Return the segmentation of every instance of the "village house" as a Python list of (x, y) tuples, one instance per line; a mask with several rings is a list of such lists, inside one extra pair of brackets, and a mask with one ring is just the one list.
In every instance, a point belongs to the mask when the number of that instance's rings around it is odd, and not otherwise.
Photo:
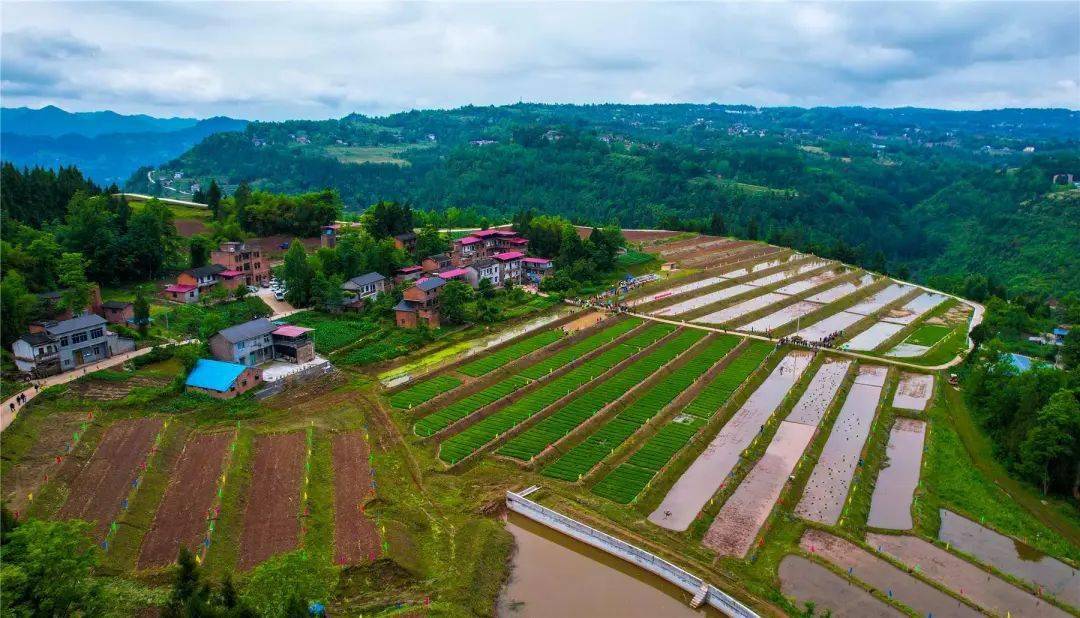
[(177, 276), (176, 284), (183, 286), (195, 286), (198, 290), (196, 297), (204, 293), (210, 288), (216, 285), (219, 281), (217, 275), (222, 272), (228, 270), (220, 264), (212, 264), (183, 271)]
[(412, 265), (398, 269), (395, 275), (395, 283), (399, 284), (410, 281), (414, 281), (420, 278), (424, 273), (423, 266)]
[(371, 272), (351, 278), (340, 286), (344, 294), (344, 306), (351, 308), (359, 308), (368, 300), (389, 289), (389, 283), (386, 277), (376, 272)]
[(249, 366), (254, 366), (273, 360), (282, 360), (302, 364), (315, 358), (313, 345), (308, 334), (311, 329), (286, 325), (278, 325), (265, 318), (259, 318), (222, 330), (209, 339), (210, 350), (217, 359)]
[(507, 251), (509, 252), (498, 253), (494, 255), (494, 259), (498, 262), (500, 269), (500, 278), (503, 285), (517, 284), (521, 283), (523, 274), (522, 261), (524, 257), (523, 253), (519, 251)]
[(538, 284), (553, 272), (553, 264), (551, 260), (546, 258), (530, 257), (526, 257), (522, 259), (522, 265), (525, 279), (531, 283)]
[(210, 260), (213, 264), (223, 266), (225, 270), (236, 271), (242, 275), (242, 284), (247, 285), (254, 285), (265, 286), (269, 285), (270, 273), (268, 260), (264, 260), (260, 250), (253, 248), (249, 248), (244, 242), (223, 242), (218, 249), (211, 252)]
[(133, 303), (124, 301), (106, 301), (101, 304), (102, 310), (102, 315), (110, 324), (126, 324), (130, 321), (134, 321), (134, 314)]
[(22, 335), (12, 345), (15, 364), (20, 371), (39, 377), (66, 372), (135, 348), (131, 339), (123, 339), (106, 329), (107, 321), (101, 316), (94, 314), (86, 314), (66, 320), (31, 323), (29, 332)]
[(393, 236), (393, 240), (396, 248), (401, 249), (410, 255), (414, 254), (416, 249), (417, 235), (413, 232), (406, 232)]
[(466, 267), (468, 273), (467, 277), (473, 288), (478, 288), (481, 279), (486, 279), (490, 281), (493, 286), (497, 287), (501, 281), (501, 271), (499, 262), (490, 258), (475, 261), (470, 265)]
[(460, 267), (471, 265), (473, 261), (492, 257), (498, 253), (514, 251), (525, 253), (529, 241), (522, 237), (518, 233), (508, 229), (490, 229), (473, 232), (469, 235), (454, 241), (451, 256), (453, 264)]
[(438, 328), (440, 324), (439, 305), (439, 297), (446, 281), (439, 277), (425, 277), (418, 280), (411, 286), (404, 291), (402, 301), (395, 306), (395, 319), (398, 326), (404, 328), (415, 328), (420, 324), (425, 324), (432, 328)]
[(447, 253), (440, 253), (424, 258), (421, 262), (421, 266), (425, 272), (430, 273), (446, 269), (452, 266), (451, 256)]
[[(37, 294), (40, 315), (52, 320), (64, 320), (71, 319), (74, 315), (71, 310), (64, 306), (63, 296), (67, 289), (60, 289)], [(97, 284), (91, 284), (90, 297), (88, 303), (81, 313), (87, 312), (101, 314), (101, 307), (102, 303), (100, 289)]]
[(331, 248), (335, 247), (338, 239), (338, 233), (341, 227), (339, 224), (332, 224), (330, 225), (322, 226), (321, 229), (320, 238), (321, 246)]
[(199, 289), (197, 285), (170, 284), (165, 288), (163, 293), (164, 297), (175, 302), (190, 303), (198, 302), (199, 296)]
[(201, 392), (220, 399), (229, 399), (248, 391), (262, 383), (261, 370), (255, 367), (249, 367), (241, 364), (208, 359), (198, 359), (194, 367), (186, 380), (186, 387), (190, 390)]

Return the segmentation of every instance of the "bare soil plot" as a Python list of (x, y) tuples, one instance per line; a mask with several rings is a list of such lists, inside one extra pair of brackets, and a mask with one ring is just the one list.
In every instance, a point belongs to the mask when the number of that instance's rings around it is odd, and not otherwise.
[(940, 540), (949, 543), (956, 549), (1017, 578), (1042, 588), (1044, 595), (1050, 595), (1080, 609), (1080, 575), (1076, 569), (1017, 540), (980, 525), (951, 511), (940, 509), (941, 524), (938, 534)]
[(695, 319), (692, 321), (709, 324), (721, 324), (761, 309), (787, 298), (787, 296), (770, 292), (746, 300), (734, 305)]
[(870, 351), (875, 349), (902, 330), (904, 326), (900, 324), (882, 321), (872, 325), (867, 329), (851, 338), (848, 342), (843, 345), (843, 349), (859, 351)]
[(809, 301), (827, 304), (839, 300), (874, 282), (873, 275), (862, 275), (860, 279), (854, 282), (846, 282), (810, 296), (805, 299)]
[(335, 564), (355, 563), (371, 559), (378, 549), (379, 535), (374, 523), (363, 511), (363, 505), (371, 494), (371, 475), (368, 446), (361, 433), (357, 431), (335, 435), (333, 442), (335, 533)]
[(924, 374), (903, 372), (900, 377), (897, 389), (892, 402), (893, 407), (908, 410), (923, 411), (931, 398), (934, 386), (934, 376), (930, 374)]
[(806, 301), (799, 301), (795, 303), (738, 328), (736, 330), (761, 333), (766, 333), (798, 319), (818, 309), (823, 305)]
[(129, 379), (122, 381), (113, 381), (89, 379), (79, 380), (70, 385), (69, 390), (81, 398), (99, 401), (109, 401), (121, 399), (129, 394), (135, 387), (161, 387), (168, 383), (169, 379), (140, 375), (134, 375)]
[(867, 533), (867, 543), (873, 547), (877, 547), (879, 552), (886, 553), (911, 568), (917, 567), (923, 576), (973, 601), (984, 610), (999, 615), (1043, 617), (1051, 616), (1065, 618), (1069, 614), (1026, 592), (939, 547), (917, 537)]
[(748, 241), (729, 241), (723, 244), (706, 244), (700, 245), (693, 250), (684, 252), (674, 257), (683, 264), (697, 267), (702, 263), (716, 261), (720, 262), (729, 261), (735, 256), (741, 256), (737, 259), (743, 259), (762, 252), (761, 246)]
[(900, 308), (890, 311), (890, 315), (884, 318), (885, 321), (906, 325), (914, 322), (923, 315), (948, 299), (945, 295), (930, 292), (926, 292), (906, 303)]
[(560, 328), (568, 334), (572, 334), (581, 330), (594, 326), (603, 320), (605, 316), (602, 312), (586, 312), (579, 317), (562, 325)]
[(896, 567), (879, 557), (846, 540), (816, 529), (808, 529), (800, 540), (801, 548), (818, 556), (844, 570), (848, 570), (852, 577), (888, 594), (923, 616), (931, 615), (946, 618), (964, 618), (982, 616), (980, 612)]
[(251, 482), (246, 501), (243, 529), (240, 542), (238, 568), (244, 571), (277, 554), (291, 550), (298, 546), (301, 491), (306, 451), (306, 443), (304, 431), (285, 434), (258, 436), (255, 441)]
[(176, 558), (181, 547), (192, 549), (204, 541), (208, 520), (214, 516), (211, 512), (216, 495), (217, 486), (224, 467), (227, 452), (234, 435), (230, 433), (197, 434), (188, 440), (179, 459), (171, 472), (169, 482), (152, 524), (143, 541), (138, 562), (138, 569), (156, 568), (171, 564)]
[(710, 252), (724, 250), (726, 245), (730, 245), (734, 242), (727, 239), (711, 237), (703, 237), (703, 241), (696, 244), (672, 248), (661, 248), (660, 255), (665, 258), (672, 259), (678, 259), (679, 255), (695, 252), (707, 251)]
[(904, 618), (905, 614), (875, 598), (863, 589), (839, 576), (823, 566), (800, 556), (788, 555), (783, 558), (778, 569), (781, 592), (786, 596), (795, 599), (800, 606), (811, 601), (820, 611), (829, 610), (835, 618)]
[(796, 332), (795, 335), (809, 341), (822, 341), (830, 335), (841, 332), (848, 327), (863, 319), (864, 316), (846, 311), (840, 311), (802, 329)]
[(174, 225), (179, 236), (186, 238), (203, 233), (208, 229), (204, 221), (199, 219), (174, 219)]
[(680, 261), (684, 265), (696, 268), (726, 268), (736, 263), (754, 259), (759, 259), (781, 253), (788, 250), (772, 246), (764, 246), (754, 244), (725, 251), (705, 254)]
[(743, 557), (748, 553), (759, 531), (771, 512), (784, 487), (816, 432), (817, 426), (837, 393), (851, 362), (831, 359), (821, 366), (788, 416), (780, 425), (764, 454), (724, 505), (705, 535), (704, 544), (721, 554)]
[(781, 265), (786, 260), (776, 259), (770, 259), (724, 273), (721, 276), (728, 279), (742, 277), (757, 272)]
[(793, 351), (785, 357), (724, 426), (712, 441), (669, 490), (663, 501), (649, 517), (650, 521), (665, 528), (678, 531), (685, 530), (693, 521), (701, 509), (725, 482), (745, 449), (762, 430), (765, 424), (809, 365), (813, 355), (804, 351)]
[[(658, 230), (623, 230), (623, 235), (626, 240), (630, 242), (637, 242), (656, 241), (675, 236), (683, 232)], [(588, 232), (591, 234), (591, 227)]]
[(796, 513), (806, 519), (834, 526), (841, 514), (863, 446), (868, 436), (883, 387), (860, 383), (858, 378), (849, 391), (818, 461), (805, 487), (803, 496), (796, 509)]
[(877, 528), (897, 530), (909, 530), (913, 525), (911, 510), (914, 493), (919, 481), (925, 436), (926, 422), (904, 418), (898, 418), (891, 429), (887, 449), (887, 462), (880, 471), (873, 491), (868, 519), (868, 526)]
[(133, 484), (149, 455), (163, 424), (162, 419), (150, 418), (117, 421), (106, 430), (93, 455), (87, 462), (72, 483), (70, 495), (58, 514), (59, 519), (81, 519), (95, 523), (95, 537), (103, 536), (116, 516), (121, 511), (123, 502), (133, 488)]
[(683, 314), (740, 294), (750, 291), (755, 288), (744, 284), (736, 284), (726, 288), (691, 298), (661, 309), (652, 312), (652, 315), (659, 316), (673, 316)]
[(875, 313), (890, 303), (895, 301), (907, 294), (913, 289), (912, 286), (902, 284), (894, 283), (865, 299), (847, 310), (848, 312), (865, 316)]

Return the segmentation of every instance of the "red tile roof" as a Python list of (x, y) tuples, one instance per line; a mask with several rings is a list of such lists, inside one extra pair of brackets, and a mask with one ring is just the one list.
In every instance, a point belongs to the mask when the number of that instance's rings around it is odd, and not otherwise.
[(454, 241), (462, 245), (471, 245), (482, 241), (483, 239), (472, 236), (468, 236)]
[(177, 284), (172, 284), (165, 288), (165, 292), (176, 293), (186, 293), (191, 291), (197, 289), (197, 285)]
[(244, 274), (240, 271), (228, 269), (218, 273), (218, 276), (227, 278), (231, 278), (239, 276)]
[(491, 236), (500, 234), (500, 230), (487, 229), (489, 230), (482, 230), (474, 232), (471, 232), (471, 236), (479, 238), (485, 238)]
[(533, 264), (550, 264), (551, 260), (546, 258), (530, 257), (523, 258), (523, 262)]
[(521, 252), (517, 251), (512, 251), (495, 254), (493, 257), (498, 260), (505, 261), (522, 258), (525, 255)]
[(273, 335), (288, 337), (296, 337), (313, 330), (312, 328), (301, 327), (292, 325), (283, 325), (272, 331)]
[(448, 279), (464, 276), (468, 271), (462, 268), (456, 268), (454, 269), (449, 269), (438, 273), (439, 278)]
[(529, 243), (528, 239), (517, 237), (507, 239), (507, 243), (518, 245), (523, 245)]
[(403, 273), (408, 274), (422, 271), (423, 269), (422, 267), (417, 265), (418, 266), (410, 266), (404, 267), (398, 270), (399, 273)]

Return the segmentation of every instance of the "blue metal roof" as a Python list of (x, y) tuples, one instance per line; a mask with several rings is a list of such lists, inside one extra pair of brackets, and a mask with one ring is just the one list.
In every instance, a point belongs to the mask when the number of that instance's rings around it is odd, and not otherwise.
[(207, 359), (199, 359), (186, 380), (186, 385), (222, 392), (227, 392), (246, 367), (240, 364)]
[(1053, 329), (1052, 333), (1057, 336), (1066, 336), (1070, 332), (1069, 329), (1061, 327), (1057, 327)]

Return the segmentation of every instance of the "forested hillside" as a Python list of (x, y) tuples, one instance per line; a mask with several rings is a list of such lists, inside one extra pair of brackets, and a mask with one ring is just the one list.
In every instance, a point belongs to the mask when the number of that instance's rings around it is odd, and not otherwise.
[[(1066, 110), (1010, 110), (979, 112), (845, 108), (798, 109), (687, 105), (655, 106), (551, 106), (521, 105), (403, 113), (380, 118), (351, 115), (340, 120), (250, 124), (244, 132), (214, 134), (158, 171), (217, 182), (228, 189), (244, 181), (257, 189), (292, 192), (337, 188), (348, 209), (360, 209), (382, 199), (405, 201), (420, 209), (472, 208), (492, 218), (505, 219), (522, 210), (564, 215), (580, 223), (710, 230), (803, 248), (902, 276), (951, 283), (970, 273), (984, 274), (1013, 291), (1049, 295), (1080, 289), (1079, 227), (1076, 189), (1052, 183), (1056, 174), (1072, 173), (1080, 180), (1080, 114)], [(144, 168), (132, 176), (128, 189), (153, 192)]]

